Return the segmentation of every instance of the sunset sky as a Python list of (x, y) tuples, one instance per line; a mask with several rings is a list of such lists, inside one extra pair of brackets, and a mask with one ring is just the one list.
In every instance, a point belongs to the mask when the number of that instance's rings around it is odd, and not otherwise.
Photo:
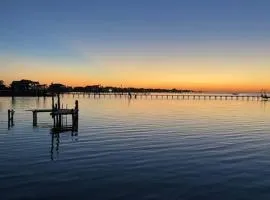
[(38, 80), (42, 83), (60, 82), (71, 86), (96, 84), (129, 87), (154, 87), (219, 91), (259, 91), (263, 88), (270, 91), (270, 0), (142, 0), (67, 0), (63, 1), (51, 0), (1, 0), (0, 5), (0, 78), (8, 84), (13, 80), (24, 79)]

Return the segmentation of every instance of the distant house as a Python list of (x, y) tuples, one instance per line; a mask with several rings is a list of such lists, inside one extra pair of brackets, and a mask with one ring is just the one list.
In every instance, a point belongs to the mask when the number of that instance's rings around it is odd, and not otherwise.
[(87, 86), (84, 88), (85, 92), (100, 92), (101, 88), (101, 85), (89, 85), (91, 86)]
[(84, 87), (74, 87), (73, 90), (75, 92), (85, 92), (84, 89)]
[(33, 92), (39, 90), (41, 85), (40, 86), (39, 82), (28, 80), (22, 79), (24, 80), (17, 81), (13, 81), (11, 84), (11, 88), (13, 92), (18, 93), (22, 93)]
[(45, 84), (40, 84), (36, 86), (38, 87), (37, 88), (40, 90), (46, 90), (47, 89), (47, 85)]
[(62, 84), (58, 83), (53, 83), (48, 87), (48, 91), (54, 93), (55, 93), (67, 92), (71, 89)]

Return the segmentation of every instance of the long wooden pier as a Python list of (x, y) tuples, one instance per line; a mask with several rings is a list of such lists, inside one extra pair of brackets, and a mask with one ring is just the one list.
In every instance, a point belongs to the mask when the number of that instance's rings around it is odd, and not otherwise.
[(167, 93), (169, 94), (149, 93), (81, 93), (77, 92), (79, 93), (71, 93), (69, 94), (74, 96), (72, 97), (80, 97), (80, 96), (92, 98), (107, 98), (105, 97), (114, 98), (119, 98), (140, 99), (174, 99), (199, 100), (258, 100), (256, 101), (263, 100), (270, 100), (270, 97), (266, 96), (258, 95), (238, 95), (218, 94), (173, 94)]

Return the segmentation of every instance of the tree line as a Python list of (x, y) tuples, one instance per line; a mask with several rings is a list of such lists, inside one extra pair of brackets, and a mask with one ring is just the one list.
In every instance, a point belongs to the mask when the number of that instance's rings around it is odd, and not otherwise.
[(37, 81), (23, 79), (18, 81), (13, 81), (9, 86), (5, 85), (4, 81), (0, 79), (0, 95), (3, 96), (43, 96), (50, 95), (53, 93), (57, 93), (80, 92), (103, 93), (110, 93), (108, 92), (119, 93), (130, 93), (128, 92), (138, 93), (169, 92), (175, 93), (194, 92), (191, 90), (184, 89), (180, 89), (172, 88), (174, 89), (151, 88), (145, 88), (123, 87), (106, 86), (96, 85), (90, 85), (83, 87), (82, 86), (76, 87), (72, 87), (59, 83), (52, 83), (49, 85), (41, 84)]

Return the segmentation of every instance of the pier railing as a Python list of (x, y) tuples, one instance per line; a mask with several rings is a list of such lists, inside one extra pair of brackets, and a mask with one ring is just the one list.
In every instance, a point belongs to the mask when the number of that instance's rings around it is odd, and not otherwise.
[(177, 94), (171, 93), (164, 94), (156, 93), (90, 93), (79, 92), (75, 93), (70, 93), (69, 95), (80, 97), (81, 96), (85, 97), (100, 98), (104, 97), (115, 98), (120, 98), (145, 99), (184, 99), (189, 100), (187, 99), (206, 100), (268, 100), (269, 97), (265, 97), (260, 95), (238, 95), (218, 94), (183, 94), (175, 93)]

